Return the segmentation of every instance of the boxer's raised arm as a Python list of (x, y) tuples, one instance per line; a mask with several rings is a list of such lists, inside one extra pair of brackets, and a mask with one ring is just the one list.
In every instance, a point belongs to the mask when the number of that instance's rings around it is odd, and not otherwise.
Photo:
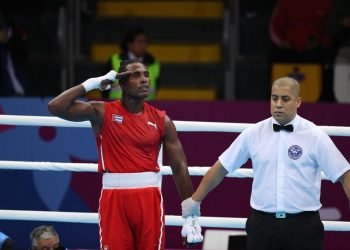
[(102, 103), (94, 102), (87, 102), (76, 100), (81, 96), (86, 93), (84, 87), (80, 84), (65, 91), (58, 96), (53, 99), (49, 102), (48, 107), (49, 111), (54, 115), (67, 120), (72, 121), (83, 121), (87, 120), (94, 121), (97, 119), (97, 110), (99, 105), (102, 105)]
[(81, 84), (71, 88), (65, 91), (58, 96), (53, 99), (49, 102), (48, 107), (49, 111), (54, 115), (67, 120), (74, 121), (83, 121), (88, 120), (92, 122), (99, 121), (103, 116), (103, 102), (95, 102), (97, 101), (89, 102), (82, 101), (76, 100), (87, 92), (94, 89), (106, 90), (110, 88), (117, 77), (122, 77), (130, 72), (126, 72), (118, 74), (113, 70), (103, 76), (94, 78), (88, 79)]

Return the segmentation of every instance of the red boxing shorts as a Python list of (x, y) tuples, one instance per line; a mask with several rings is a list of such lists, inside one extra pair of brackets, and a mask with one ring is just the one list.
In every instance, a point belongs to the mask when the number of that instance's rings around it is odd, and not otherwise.
[(159, 178), (159, 174), (152, 172), (146, 172), (144, 173), (133, 173), (129, 174), (105, 173), (103, 176), (103, 188), (101, 194), (99, 208), (100, 248), (103, 250), (116, 250), (120, 249), (127, 250), (164, 250), (164, 235), (165, 231), (163, 203), (162, 195), (158, 186)]

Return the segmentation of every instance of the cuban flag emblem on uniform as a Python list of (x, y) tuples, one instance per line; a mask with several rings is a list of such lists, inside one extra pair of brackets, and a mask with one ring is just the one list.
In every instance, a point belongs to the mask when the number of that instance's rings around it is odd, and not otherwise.
[(123, 116), (116, 114), (112, 114), (112, 121), (115, 122), (116, 122), (121, 124), (123, 121)]

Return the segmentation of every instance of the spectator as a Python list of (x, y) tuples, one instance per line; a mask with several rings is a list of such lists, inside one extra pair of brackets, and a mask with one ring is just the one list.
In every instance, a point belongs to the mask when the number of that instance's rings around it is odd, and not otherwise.
[[(159, 61), (154, 58), (154, 56), (147, 52), (148, 40), (148, 35), (143, 29), (139, 28), (133, 28), (128, 30), (123, 38), (120, 46), (121, 50), (120, 54), (116, 53), (111, 56), (108, 62), (107, 68), (106, 72), (112, 69), (116, 71), (118, 70), (121, 62), (127, 60), (133, 59), (137, 59), (144, 63), (147, 67), (149, 72), (150, 86), (150, 94), (148, 99), (155, 99), (156, 93), (157, 84), (159, 84), (160, 69), (160, 65)], [(121, 89), (119, 86), (110, 91), (104, 92), (104, 96), (110, 99), (120, 99), (121, 95)]]
[(330, 33), (335, 44), (333, 44), (335, 57), (334, 64), (334, 80), (333, 87), (335, 94), (335, 96), (338, 102), (350, 102), (349, 80), (350, 66), (350, 0), (337, 0), (334, 8), (331, 15), (330, 22)]
[(336, 49), (340, 48), (341, 47), (350, 47), (350, 1), (346, 0), (336, 0), (335, 6), (332, 12), (330, 20), (330, 32), (334, 41)]
[(48, 226), (45, 225), (37, 227), (31, 232), (30, 236), (31, 244), (31, 250), (52, 250), (50, 249), (57, 250), (65, 250), (66, 248), (61, 245), (60, 242), (58, 233), (57, 233), (53, 227), (54, 226)]
[(24, 43), (26, 36), (25, 32), (15, 29), (4, 17), (0, 12), (0, 95), (7, 96), (11, 96), (15, 95), (24, 96), (25, 94), (25, 88), (26, 82), (22, 66), (26, 58)]
[(326, 101), (335, 101), (332, 84), (333, 78), (333, 72), (332, 67), (334, 59), (334, 53), (330, 36), (328, 31), (330, 14), (333, 7), (333, 0), (280, 0), (275, 7), (270, 24), (270, 33), (272, 44), (271, 58), (273, 62), (311, 63), (321, 64), (323, 69), (322, 75), (323, 83), (322, 92), (319, 100)]
[(0, 232), (0, 250), (12, 250), (13, 248), (12, 244), (12, 240), (6, 235), (4, 233)]
[(276, 6), (271, 21), (270, 31), (272, 41), (277, 48), (295, 51), (299, 53), (307, 52), (319, 49), (330, 47), (330, 39), (327, 30), (327, 25), (332, 7), (332, 0), (311, 0), (307, 1), (301, 0), (280, 0)]

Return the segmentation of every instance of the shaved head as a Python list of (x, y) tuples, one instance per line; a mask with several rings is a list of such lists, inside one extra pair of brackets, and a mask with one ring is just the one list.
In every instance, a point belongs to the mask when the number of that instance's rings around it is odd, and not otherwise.
[(290, 87), (293, 91), (295, 95), (295, 97), (300, 97), (300, 86), (299, 82), (294, 79), (290, 77), (283, 77), (274, 81), (274, 84), (273, 82), (272, 87), (276, 86), (279, 87)]
[(298, 82), (294, 79), (289, 77), (283, 77), (278, 79), (272, 84), (271, 95), (271, 113), (275, 120), (282, 125), (285, 125), (293, 120), (297, 113), (297, 109), (300, 107), (301, 103), (300, 90), (300, 86)]

